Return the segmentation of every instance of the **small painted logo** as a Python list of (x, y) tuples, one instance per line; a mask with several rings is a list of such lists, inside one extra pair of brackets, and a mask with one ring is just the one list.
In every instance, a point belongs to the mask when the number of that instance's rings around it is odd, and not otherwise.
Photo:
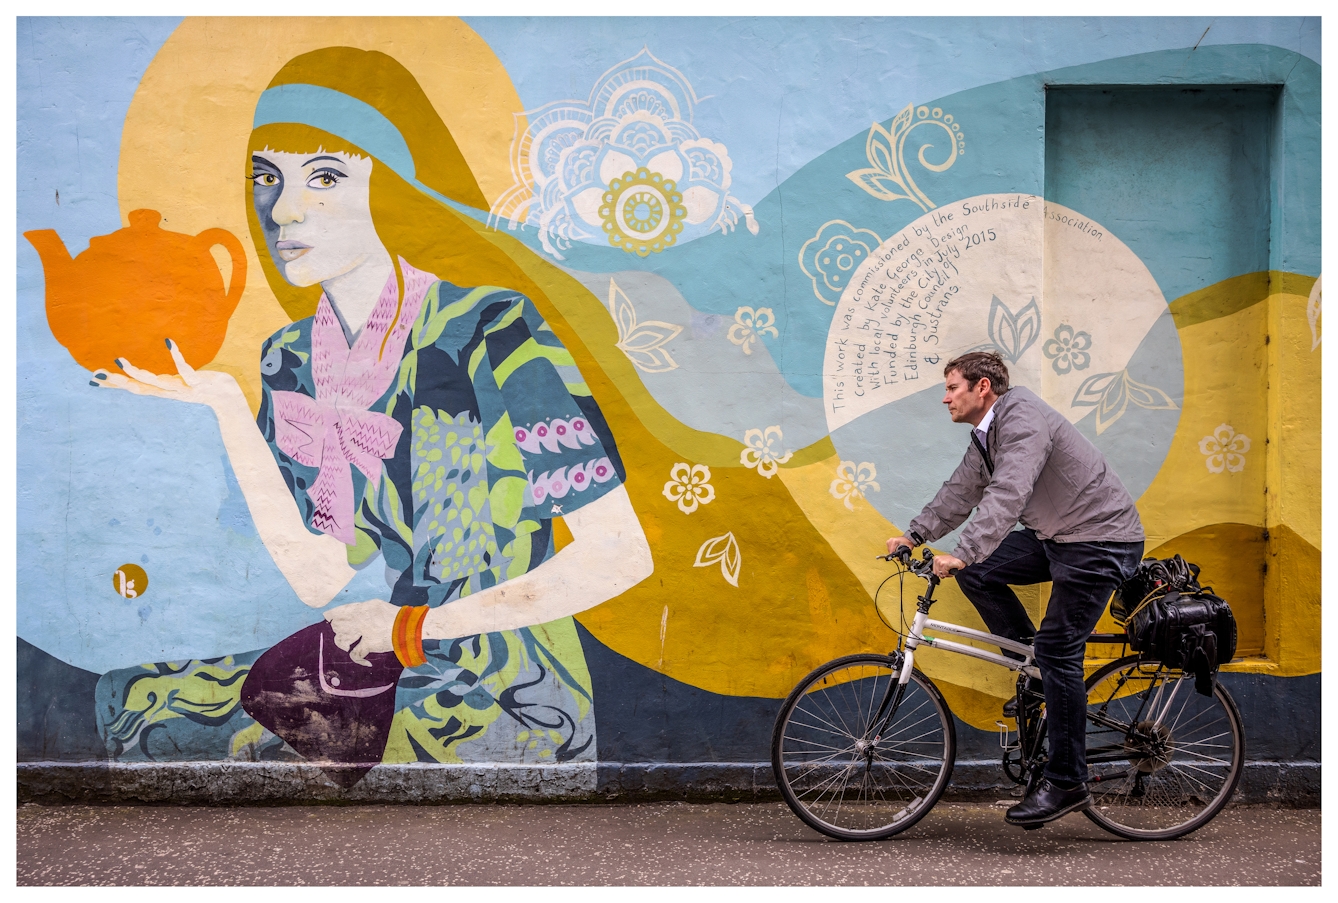
[(139, 565), (128, 563), (118, 568), (113, 575), (112, 580), (113, 586), (118, 594), (127, 599), (138, 598), (144, 594), (148, 586), (148, 578), (146, 573)]

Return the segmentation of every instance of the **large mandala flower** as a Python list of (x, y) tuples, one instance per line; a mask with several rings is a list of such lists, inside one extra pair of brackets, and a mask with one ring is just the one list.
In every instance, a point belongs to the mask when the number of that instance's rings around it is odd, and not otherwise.
[[(538, 228), (543, 248), (559, 260), (573, 241), (596, 243), (605, 238), (642, 256), (713, 231), (730, 232), (742, 215), (751, 234), (760, 231), (751, 207), (729, 194), (732, 164), (726, 146), (701, 135), (692, 123), (697, 96), (683, 74), (644, 51), (612, 68), (593, 86), (588, 101), (560, 100), (523, 114), (524, 129), (516, 134), (512, 147), (513, 185), (496, 202), (490, 212), (514, 228), (522, 221)], [(642, 170), (662, 178), (658, 185), (632, 184)], [(671, 201), (664, 186), (670, 182), (679, 198)]]
[(677, 191), (675, 183), (654, 172), (642, 168), (611, 180), (608, 191), (603, 194), (599, 214), (610, 244), (642, 257), (660, 251), (674, 243), (682, 229), (688, 210), (682, 205), (683, 195)]

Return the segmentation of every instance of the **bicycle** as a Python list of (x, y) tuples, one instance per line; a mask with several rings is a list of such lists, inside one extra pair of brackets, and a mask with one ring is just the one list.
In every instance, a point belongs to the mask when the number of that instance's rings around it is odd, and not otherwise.
[[(932, 572), (932, 552), (926, 548), (919, 562), (905, 549), (881, 559), (902, 561), (905, 570), (928, 581), (910, 628), (892, 653), (847, 655), (822, 665), (803, 678), (782, 704), (772, 735), (772, 767), (784, 800), (800, 819), (819, 832), (841, 840), (882, 840), (912, 827), (938, 803), (950, 780), (957, 752), (953, 716), (935, 684), (915, 667), (915, 653), (920, 644), (982, 659), (1018, 672), (1016, 734), (1000, 722), (1004, 774), (1029, 789), (1041, 776), (1046, 760), (1044, 701), (1032, 646), (982, 631), (928, 618), (940, 580)], [(1086, 751), (1093, 805), (1083, 813), (1103, 829), (1126, 839), (1163, 840), (1183, 836), (1207, 824), (1227, 804), (1240, 779), (1244, 758), (1244, 733), (1240, 713), (1226, 689), (1214, 678), (1210, 697), (1195, 692), (1193, 674), (1168, 668), (1145, 655), (1131, 654), (1104, 665), (1086, 680), (1088, 699)], [(984, 643), (1022, 655), (1017, 659), (924, 633), (928, 630)], [(1123, 643), (1121, 635), (1093, 634), (1088, 643)]]

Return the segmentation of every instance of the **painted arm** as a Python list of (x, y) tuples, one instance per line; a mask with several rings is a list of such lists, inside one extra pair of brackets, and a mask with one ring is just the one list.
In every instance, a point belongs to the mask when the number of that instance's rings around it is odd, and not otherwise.
[(424, 624), (424, 639), (443, 639), (511, 629), (543, 623), (580, 612), (615, 597), (650, 576), (653, 566), (649, 546), (623, 485), (565, 517), (574, 541), (538, 568), (493, 587), (438, 607), (429, 613)]
[(122, 358), (119, 363), (125, 375), (98, 370), (94, 375), (96, 385), (126, 390), (135, 394), (208, 405), (217, 417), (224, 446), (258, 532), (272, 558), (299, 598), (308, 606), (318, 608), (327, 604), (357, 573), (348, 565), (346, 545), (331, 536), (309, 532), (275, 462), (267, 443), (256, 426), (244, 394), (232, 376), (223, 372), (194, 370), (186, 362), (173, 342), (168, 344), (180, 375), (157, 375), (131, 365)]
[[(650, 548), (624, 486), (619, 487), (565, 517), (574, 541), (538, 568), (503, 583), (433, 609), (424, 622), (424, 639), (448, 639), (545, 623), (589, 609), (628, 590), (651, 574), (653, 565)], [(350, 652), (352, 659), (364, 664), (366, 654), (392, 651), (391, 633), (398, 608), (380, 599), (340, 606), (324, 615), (334, 628), (336, 644)]]

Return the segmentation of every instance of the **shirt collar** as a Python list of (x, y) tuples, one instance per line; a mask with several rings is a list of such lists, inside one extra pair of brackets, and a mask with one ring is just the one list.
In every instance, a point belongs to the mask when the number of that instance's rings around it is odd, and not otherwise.
[(979, 434), (982, 439), (988, 434), (988, 430), (993, 420), (998, 401), (997, 400), (989, 409), (979, 424), (974, 430)]

